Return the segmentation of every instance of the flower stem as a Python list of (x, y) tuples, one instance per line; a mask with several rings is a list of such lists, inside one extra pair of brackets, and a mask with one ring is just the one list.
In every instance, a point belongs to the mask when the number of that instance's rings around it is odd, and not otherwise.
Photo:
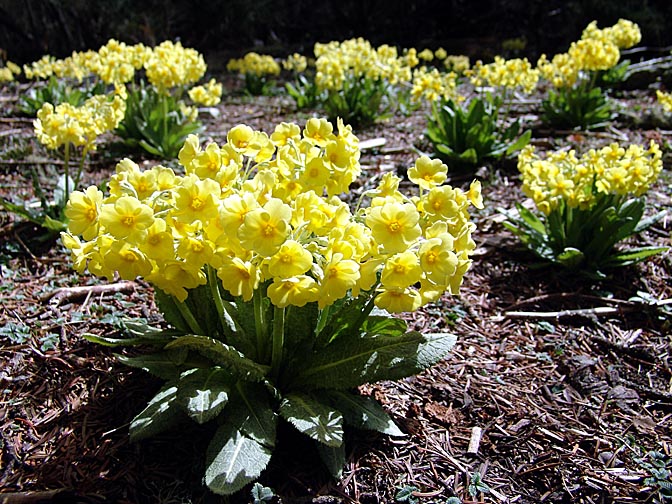
[(89, 149), (86, 145), (83, 150), (82, 155), (74, 181), (73, 187), (76, 189), (79, 185), (80, 180), (84, 165), (86, 157), (88, 153)]
[(175, 304), (183, 318), (185, 319), (191, 330), (195, 335), (207, 335), (198, 322), (190, 310), (185, 303), (176, 300)]
[(255, 322), (255, 328), (257, 343), (257, 357), (259, 362), (262, 362), (266, 361), (267, 347), (266, 342), (266, 323), (264, 319), (263, 296), (260, 288), (254, 290), (253, 299), (253, 306)]
[(65, 188), (64, 195), (64, 202), (67, 202), (69, 198), (70, 190), (69, 164), (70, 156), (70, 142), (65, 142), (64, 163)]
[(272, 352), (270, 376), (274, 379), (278, 378), (282, 361), (284, 342), (284, 332), (285, 312), (285, 308), (274, 307), (273, 329), (272, 340)]

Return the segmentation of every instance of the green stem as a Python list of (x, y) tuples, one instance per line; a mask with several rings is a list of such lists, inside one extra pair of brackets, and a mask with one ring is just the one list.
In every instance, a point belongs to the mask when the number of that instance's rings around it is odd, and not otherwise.
[(274, 307), (273, 331), (272, 338), (272, 351), (270, 375), (273, 379), (277, 379), (279, 375), (282, 362), (284, 342), (284, 332), (285, 312), (285, 308)]
[(216, 270), (209, 265), (207, 268), (207, 277), (213, 301), (218, 314), (219, 319), (223, 328), (227, 327), (224, 322), (225, 316), (225, 309), (224, 305), (218, 285), (218, 281), (217, 277)]
[(74, 188), (78, 188), (79, 184), (85, 161), (89, 149), (88, 146), (85, 146), (82, 152), (82, 155), (78, 168), (74, 181)]
[(185, 303), (176, 300), (175, 304), (179, 311), (182, 316), (189, 326), (192, 332), (196, 335), (206, 335), (205, 331), (202, 328), (190, 310)]
[(163, 133), (161, 141), (161, 145), (165, 145), (167, 141), (168, 135), (168, 109), (167, 96), (159, 92), (159, 96), (161, 97), (162, 103), (162, 119)]
[(219, 317), (221, 322), (221, 327), (224, 332), (224, 336), (229, 338), (233, 336), (233, 333), (228, 323), (227, 318), (233, 323), (236, 332), (243, 336), (245, 332), (238, 320), (236, 311), (229, 303), (225, 303), (221, 295), (216, 270), (209, 266), (207, 276), (213, 300)]
[(255, 322), (255, 328), (257, 344), (257, 354), (259, 362), (263, 362), (266, 361), (266, 333), (267, 335), (266, 327), (266, 323), (264, 319), (263, 306), (263, 296), (261, 290), (261, 285), (259, 288), (255, 289), (253, 295), (253, 306)]
[(70, 156), (70, 142), (65, 142), (64, 163), (65, 187), (64, 197), (64, 201), (67, 202), (69, 198), (70, 190), (69, 164)]

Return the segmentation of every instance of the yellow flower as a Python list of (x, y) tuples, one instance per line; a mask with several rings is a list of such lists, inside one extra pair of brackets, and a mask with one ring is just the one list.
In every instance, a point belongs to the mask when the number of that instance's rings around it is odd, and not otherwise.
[(113, 244), (107, 251), (104, 256), (104, 262), (106, 267), (113, 271), (117, 271), (122, 279), (128, 280), (132, 280), (138, 277), (144, 277), (152, 271), (152, 265), (150, 261), (139, 249), (124, 241), (116, 240)]
[(168, 231), (166, 221), (157, 217), (151, 226), (147, 230), (147, 235), (144, 241), (138, 244), (138, 248), (150, 258), (156, 260), (164, 260), (175, 259), (174, 241), (172, 234)]
[(299, 143), (301, 136), (301, 132), (300, 128), (297, 124), (282, 122), (275, 127), (273, 134), (271, 134), (270, 139), (277, 147), (288, 145), (291, 141)]
[(482, 195), (481, 190), (481, 182), (475, 179), (470, 185), (469, 191), (467, 192), (467, 196), (470, 202), (478, 209), (482, 209), (484, 208)]
[(457, 267), (458, 259), (456, 255), (451, 251), (452, 245), (452, 237), (445, 235), (449, 239), (436, 238), (432, 238), (423, 242), (419, 250), (420, 265), (427, 278), (435, 284), (443, 285), (447, 283), (449, 277), (454, 275)]
[(377, 307), (385, 310), (391, 313), (398, 313), (414, 311), (418, 309), (422, 304), (422, 298), (417, 290), (409, 288), (385, 289), (376, 296), (374, 302)]
[(381, 206), (373, 207), (366, 218), (366, 225), (371, 229), (372, 235), (376, 242), (383, 246), (388, 253), (394, 253), (406, 251), (409, 245), (420, 237), (421, 231), (419, 224), (419, 215), (417, 210), (414, 205), (394, 202), (389, 202)]
[(269, 262), (268, 267), (269, 274), (274, 277), (281, 278), (285, 278), (297, 276), (305, 273), (311, 268), (313, 259), (312, 254), (308, 251), (299, 243), (293, 240), (288, 240), (282, 244), (276, 255), (272, 256)]
[(188, 295), (187, 289), (192, 289), (200, 285), (204, 285), (207, 281), (204, 272), (200, 269), (194, 269), (187, 264), (180, 261), (175, 260), (164, 263), (144, 278), (148, 281), (169, 295), (173, 296), (180, 302), (184, 302)]
[(100, 208), (103, 200), (103, 193), (96, 186), (91, 186), (83, 192), (79, 191), (72, 192), (66, 206), (65, 214), (68, 219), (68, 228), (71, 233), (81, 235), (86, 240), (92, 240), (98, 233), (99, 225), (98, 220)]
[(441, 185), (447, 178), (448, 167), (438, 159), (432, 159), (423, 155), (418, 158), (413, 166), (408, 171), (408, 176), (410, 180), (424, 190), (428, 190), (434, 187)]
[(196, 103), (206, 106), (214, 106), (221, 102), (222, 88), (222, 84), (215, 81), (215, 79), (211, 79), (205, 86), (193, 86), (188, 92), (189, 97)]
[(327, 164), (322, 157), (315, 157), (306, 164), (305, 169), (298, 180), (299, 184), (307, 189), (310, 189), (320, 191), (324, 188), (331, 174)]
[(307, 122), (303, 134), (304, 138), (305, 138), (315, 145), (321, 147), (325, 147), (330, 138), (333, 136), (333, 127), (331, 123), (324, 118), (310, 118)]
[(220, 192), (220, 185), (215, 181), (210, 179), (200, 180), (197, 176), (192, 174), (183, 178), (181, 185), (176, 188), (175, 208), (173, 212), (173, 216), (182, 222), (190, 224), (199, 221), (204, 223), (218, 215), (218, 210), (216, 198)]
[(212, 262), (214, 252), (211, 243), (201, 237), (186, 237), (180, 241), (177, 250), (177, 254), (190, 266), (194, 268), (199, 268), (206, 264), (208, 264)]
[(252, 299), (254, 290), (258, 287), (260, 276), (257, 267), (249, 261), (245, 261), (237, 257), (233, 257), (225, 260), (217, 271), (218, 276), (222, 282), (223, 287), (234, 296), (242, 296), (244, 301), (248, 301)]
[(136, 242), (141, 242), (146, 235), (146, 230), (154, 223), (154, 215), (152, 209), (135, 198), (130, 196), (122, 196), (112, 203), (107, 203), (102, 205), (100, 215), (100, 222), (109, 233), (116, 238), (121, 239), (127, 238)]
[(455, 189), (449, 186), (440, 186), (432, 189), (422, 198), (422, 207), (425, 212), (435, 219), (451, 220), (459, 213), (459, 207), (455, 200)]
[(382, 285), (387, 288), (403, 288), (408, 287), (421, 280), (422, 270), (418, 256), (412, 252), (403, 252), (391, 256), (385, 263), (382, 271), (381, 280)]
[(328, 305), (345, 296), (348, 290), (355, 286), (359, 278), (359, 266), (357, 262), (347, 259), (343, 259), (343, 255), (339, 253), (335, 253), (324, 269), (324, 274), (320, 284), (320, 289), (318, 301), (318, 305), (321, 309)]
[(291, 305), (300, 307), (310, 302), (314, 302), (317, 296), (317, 285), (314, 279), (306, 275), (301, 275), (282, 279), (277, 278), (267, 287), (267, 294), (272, 304), (280, 309)]
[(277, 198), (273, 198), (261, 208), (254, 209), (246, 214), (243, 223), (238, 232), (241, 245), (265, 257), (269, 257), (275, 254), (287, 238), (290, 231), (290, 220), (292, 216), (292, 209)]

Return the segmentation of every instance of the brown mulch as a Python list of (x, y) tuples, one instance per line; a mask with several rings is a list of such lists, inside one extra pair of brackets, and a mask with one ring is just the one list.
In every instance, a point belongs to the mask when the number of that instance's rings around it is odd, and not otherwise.
[[(521, 196), (515, 165), (509, 162), (479, 170), (487, 208), (474, 214), (478, 250), (459, 297), (445, 299), (406, 318), (412, 328), (426, 332), (452, 331), (459, 340), (450, 358), (417, 377), (361, 387), (380, 401), (407, 436), (399, 439), (361, 432), (348, 432), (349, 459), (341, 481), (331, 481), (306, 442), (288, 430), (261, 481), (285, 502), (393, 502), (400, 489), (412, 486), (418, 502), (445, 502), (454, 495), (464, 503), (656, 502), (660, 498), (648, 464), (652, 450), (659, 452), (672, 464), (672, 375), (670, 360), (672, 305), (655, 306), (651, 300), (671, 300), (672, 257), (668, 251), (598, 282), (553, 268), (539, 268), (501, 224), (497, 207), (510, 208)], [(36, 230), (0, 212), (0, 418), (0, 503), (39, 502), (125, 503), (208, 503), (229, 502), (206, 491), (201, 481), (208, 434), (190, 426), (138, 444), (128, 443), (127, 426), (160, 384), (148, 376), (115, 363), (114, 351), (85, 341), (82, 333), (111, 334), (124, 329), (120, 314), (160, 324), (151, 288), (142, 282), (118, 285), (111, 292), (103, 281), (73, 273), (59, 244), (33, 242)], [(425, 145), (423, 111), (356, 131), (361, 140), (385, 137), (385, 145), (362, 152), (364, 189), (387, 170), (402, 174)], [(50, 175), (49, 156), (32, 138), (31, 122), (6, 113), (0, 122), (0, 195), (32, 193), (24, 167), (29, 164)], [(239, 122), (268, 131), (281, 120), (303, 122), (309, 114), (294, 111), (291, 102), (281, 97), (248, 98), (230, 95), (207, 120), (206, 137), (222, 143), (229, 128)], [(672, 136), (668, 130), (619, 122), (601, 133), (547, 132), (535, 127), (534, 143), (545, 149), (569, 145), (582, 149), (616, 140), (640, 142), (652, 137), (669, 143)], [(670, 160), (650, 199), (657, 207), (671, 209)], [(669, 216), (637, 239), (639, 244), (670, 244)], [(99, 149), (85, 182), (103, 181), (116, 164)], [(652, 92), (640, 91), (621, 96), (623, 106), (652, 104)], [(457, 173), (451, 183), (465, 187), (475, 175)], [(534, 117), (539, 105), (528, 99), (520, 111)], [(74, 293), (66, 288), (85, 285), (92, 289)], [(233, 501), (250, 501), (248, 492)]]

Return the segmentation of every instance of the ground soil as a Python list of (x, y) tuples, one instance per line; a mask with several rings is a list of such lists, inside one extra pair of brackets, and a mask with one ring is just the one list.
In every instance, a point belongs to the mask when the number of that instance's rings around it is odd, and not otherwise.
[[(672, 464), (671, 304), (655, 304), (672, 299), (672, 255), (667, 252), (598, 280), (538, 264), (503, 226), (498, 210), (523, 199), (514, 161), (502, 161), (467, 172), (451, 172), (451, 184), (465, 188), (474, 177), (482, 181), (486, 209), (475, 212), (477, 249), (459, 296), (442, 298), (439, 303), (407, 317), (410, 326), (421, 331), (452, 331), (459, 339), (450, 357), (417, 377), (365, 386), (361, 391), (378, 399), (407, 436), (398, 439), (364, 432), (348, 432), (348, 463), (339, 482), (330, 478), (309, 446), (288, 430), (261, 481), (283, 502), (394, 502), (400, 489), (414, 487), (408, 502), (446, 502), (453, 496), (464, 502), (559, 503), (662, 502), (661, 486), (671, 483), (669, 474), (654, 478), (651, 452), (660, 452), (663, 463)], [(209, 493), (201, 483), (208, 433), (190, 426), (135, 445), (128, 442), (128, 424), (161, 384), (149, 376), (115, 362), (114, 351), (85, 341), (82, 333), (113, 334), (120, 331), (122, 314), (161, 324), (151, 287), (141, 281), (120, 284), (119, 291), (67, 297), (65, 287), (106, 285), (91, 276), (74, 274), (63, 248), (55, 241), (38, 243), (38, 229), (1, 212), (0, 363), (0, 502), (165, 503), (216, 503), (229, 501)], [(669, 148), (672, 133), (663, 122), (651, 122), (649, 111), (657, 108), (652, 88), (614, 94), (621, 113), (607, 129), (592, 133), (550, 130), (539, 123), (539, 97), (524, 97), (515, 108), (533, 132), (533, 143), (543, 150), (571, 146), (580, 150), (613, 142), (643, 142), (654, 138)], [(6, 197), (32, 197), (29, 169), (48, 179), (59, 169), (58, 161), (35, 141), (30, 119), (15, 114), (16, 98), (21, 89), (6, 88), (0, 102), (0, 194)], [(363, 182), (352, 188), (357, 192), (390, 170), (403, 176), (420, 151), (429, 150), (424, 136), (426, 110), (396, 117), (354, 131), (361, 140), (384, 138), (385, 144), (362, 151)], [(207, 128), (202, 136), (222, 143), (229, 128), (241, 122), (269, 132), (280, 121), (304, 122), (310, 112), (297, 112), (286, 96), (251, 98), (235, 93), (237, 82), (231, 82), (222, 104), (202, 114)], [(84, 184), (102, 182), (118, 160), (103, 143), (86, 168)], [(648, 197), (654, 208), (671, 209), (672, 180), (668, 153), (664, 173)], [(670, 245), (669, 216), (632, 241), (640, 245)], [(249, 489), (230, 501), (251, 502)]]

